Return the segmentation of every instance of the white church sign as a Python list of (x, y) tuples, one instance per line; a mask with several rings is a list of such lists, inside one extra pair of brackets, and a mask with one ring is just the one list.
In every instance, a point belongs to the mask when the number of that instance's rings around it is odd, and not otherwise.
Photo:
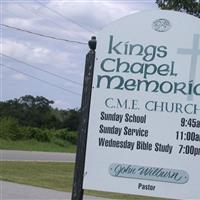
[(190, 15), (171, 11), (148, 11), (134, 14), (118, 20), (102, 30), (97, 37), (97, 45), (89, 121), (84, 180), (84, 189), (90, 189), (114, 192), (181, 199), (200, 199), (200, 78), (200, 20)]

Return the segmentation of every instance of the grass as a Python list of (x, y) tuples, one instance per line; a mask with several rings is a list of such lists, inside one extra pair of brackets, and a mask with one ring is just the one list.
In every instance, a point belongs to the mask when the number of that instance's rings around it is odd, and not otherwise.
[[(73, 173), (74, 165), (73, 163), (54, 163), (30, 162), (8, 161), (2, 161), (0, 165), (0, 179), (2, 180), (15, 182), (20, 183), (52, 189), (60, 191), (72, 192)], [(85, 191), (85, 194), (115, 199), (132, 200), (162, 200), (158, 198), (143, 197), (130, 195), (126, 195), (114, 193), (109, 193), (93, 191)]]
[(32, 151), (36, 151), (55, 152), (69, 152), (73, 153), (76, 151), (76, 147), (77, 146), (73, 145), (67, 141), (65, 142), (61, 141), (49, 142), (39, 142), (35, 140), (26, 140), (14, 141), (2, 139), (0, 139), (0, 149), (9, 150), (21, 150)]

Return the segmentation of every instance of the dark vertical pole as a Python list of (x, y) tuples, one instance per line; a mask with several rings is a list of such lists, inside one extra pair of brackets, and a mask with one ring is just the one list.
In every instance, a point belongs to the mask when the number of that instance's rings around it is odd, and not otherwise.
[(84, 79), (84, 84), (83, 88), (82, 99), (80, 117), (79, 133), (78, 138), (77, 144), (76, 161), (75, 165), (74, 178), (72, 196), (71, 200), (82, 200), (83, 198), (83, 187), (82, 189), (83, 183), (84, 170), (85, 158), (86, 149), (87, 135), (89, 116), (90, 104), (90, 102), (92, 86), (93, 73), (95, 57), (96, 41), (96, 37), (92, 37), (92, 38), (88, 43), (90, 50), (86, 56), (85, 68)]

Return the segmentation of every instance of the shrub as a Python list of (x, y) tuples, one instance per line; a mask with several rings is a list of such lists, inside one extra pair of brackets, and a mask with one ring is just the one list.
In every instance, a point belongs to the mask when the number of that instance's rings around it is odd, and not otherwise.
[(46, 142), (50, 142), (52, 136), (51, 135), (51, 131), (47, 129), (38, 129), (41, 131), (38, 131), (37, 135), (36, 133), (36, 138), (35, 139), (39, 140), (37, 141)]
[(54, 133), (54, 137), (59, 139), (66, 140), (68, 131), (67, 129), (58, 129), (60, 130), (55, 130)]
[(17, 140), (23, 139), (26, 140), (36, 140), (42, 142), (50, 142), (50, 141), (59, 143), (61, 146), (66, 145), (67, 141), (73, 144), (77, 144), (77, 132), (73, 131), (70, 131), (66, 129), (53, 130), (37, 128), (36, 127), (20, 126), (18, 122), (15, 118), (8, 117), (6, 118), (7, 117), (0, 119), (0, 137), (4, 139)]
[(42, 129), (34, 127), (22, 127), (21, 130), (22, 133), (23, 131), (24, 139), (36, 139), (37, 141), (44, 142), (49, 142), (51, 138), (51, 131), (46, 129)]
[(77, 132), (75, 131), (70, 131), (66, 129), (62, 129), (54, 131), (54, 135), (55, 139), (59, 139), (63, 140), (68, 141), (73, 144), (76, 144), (77, 142)]
[(73, 131), (69, 131), (67, 134), (66, 140), (72, 143), (73, 144), (77, 144), (77, 132)]
[(23, 134), (21, 133), (18, 121), (14, 118), (9, 117), (5, 117), (0, 119), (0, 137), (4, 139), (18, 140), (23, 138)]

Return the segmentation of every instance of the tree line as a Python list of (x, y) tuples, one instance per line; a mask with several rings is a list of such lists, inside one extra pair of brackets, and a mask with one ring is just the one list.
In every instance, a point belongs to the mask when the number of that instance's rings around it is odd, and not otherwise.
[(5, 101), (0, 103), (0, 137), (6, 139), (16, 140), (23, 139), (35, 139), (39, 141), (47, 142), (53, 139), (67, 140), (75, 144), (76, 142), (77, 132), (79, 121), (79, 109), (70, 109), (64, 110), (51, 107), (55, 102), (42, 96), (37, 96), (35, 97), (31, 95), (26, 95), (21, 97), (10, 100)]
[(37, 96), (35, 97), (30, 95), (26, 95), (17, 99), (17, 98), (3, 102), (0, 102), (0, 117), (10, 117), (14, 118), (18, 121), (20, 125), (33, 127), (44, 128), (52, 128), (57, 129), (66, 128), (70, 130), (76, 131), (78, 127), (79, 116), (79, 112), (78, 109), (76, 109), (60, 110), (51, 106), (54, 102), (42, 96)]

